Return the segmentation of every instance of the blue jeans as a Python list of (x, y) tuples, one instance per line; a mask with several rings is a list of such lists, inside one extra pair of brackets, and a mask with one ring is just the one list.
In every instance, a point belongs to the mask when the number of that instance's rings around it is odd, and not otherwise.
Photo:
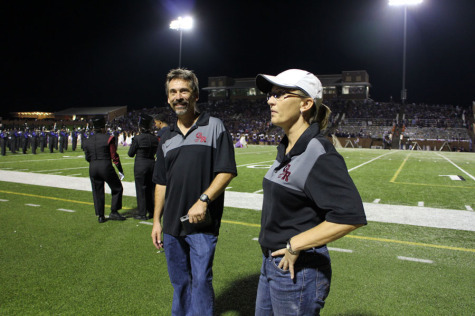
[(164, 245), (167, 262), (169, 277), (174, 290), (172, 308), (172, 315), (182, 316), (190, 316), (198, 315), (202, 316), (213, 315), (214, 309), (214, 291), (212, 283), (213, 272), (212, 267), (217, 240), (217, 236), (206, 234), (194, 234), (176, 237), (164, 233)]
[(290, 277), (290, 272), (277, 268), (282, 257), (263, 256), (263, 260), (257, 293), (255, 316), (274, 315), (319, 315), (330, 289), (331, 275), (331, 265), (327, 246), (318, 248), (314, 248), (301, 252), (294, 267), (295, 275), (293, 281)]

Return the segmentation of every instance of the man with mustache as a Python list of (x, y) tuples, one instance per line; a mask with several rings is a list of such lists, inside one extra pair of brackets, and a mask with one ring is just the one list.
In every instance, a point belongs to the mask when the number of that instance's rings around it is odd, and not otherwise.
[(199, 93), (198, 80), (195, 74), (190, 70), (178, 68), (170, 71), (166, 80), (166, 91), (169, 105), (177, 116), (177, 121), (160, 138), (153, 180), (155, 184), (155, 207), (153, 223), (152, 240), (157, 249), (165, 248), (169, 277), (174, 289), (172, 308), (172, 315), (214, 315), (214, 292), (212, 284), (212, 266), (224, 205), (224, 190), (233, 177), (237, 175), (232, 138), (220, 119), (198, 111), (197, 104)]

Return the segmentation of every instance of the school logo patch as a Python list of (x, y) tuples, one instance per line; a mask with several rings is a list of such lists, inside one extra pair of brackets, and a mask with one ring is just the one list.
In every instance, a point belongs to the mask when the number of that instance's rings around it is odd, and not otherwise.
[(200, 132), (196, 134), (196, 137), (195, 142), (199, 142), (206, 143), (206, 137), (202, 135), (202, 133)]
[(283, 168), (282, 173), (277, 177), (280, 178), (286, 182), (290, 181), (289, 180), (289, 176), (291, 175), (291, 172), (289, 170), (291, 166), (289, 163), (287, 166)]

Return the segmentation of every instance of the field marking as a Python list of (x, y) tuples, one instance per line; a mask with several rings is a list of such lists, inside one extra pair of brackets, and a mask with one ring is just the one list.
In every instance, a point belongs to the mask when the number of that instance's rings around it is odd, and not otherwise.
[(419, 207), (424, 207), (424, 201), (419, 201), (418, 204)]
[(447, 185), (436, 184), (418, 183), (399, 182), (393, 182), (394, 184), (413, 185), (422, 186), (441, 187), (454, 188), (471, 189), (475, 189), (475, 187), (471, 186), (465, 186)]
[(474, 252), (475, 254), (475, 249), (456, 247), (440, 245), (436, 245), (423, 243), (416, 242), (402, 241), (389, 239), (372, 237), (361, 236), (351, 235), (346, 235), (345, 237), (357, 239), (369, 240), (376, 241), (402, 244), (406, 245), (419, 246), (433, 248), (443, 249), (461, 251), (470, 252)]
[[(360, 236), (352, 235), (347, 235), (343, 238), (350, 238), (368, 240), (409, 245), (427, 247), (432, 248), (452, 250), (458, 251), (471, 252), (475, 253), (475, 249), (457, 247), (438, 245), (429, 244), (414, 242), (394, 240), (381, 238)], [(0, 193), (3, 193), (17, 195), (33, 197), (47, 199), (88, 205), (93, 205), (93, 202), (87, 202), (60, 198), (45, 196), (36, 195), (32, 194), (0, 190)], [(251, 227), (260, 227), (260, 224), (256, 224), (234, 221), (222, 220), (223, 223), (233, 224), (246, 226)], [(150, 223), (146, 225), (153, 225), (153, 223), (143, 222), (144, 223)], [(122, 209), (133, 209), (131, 208), (123, 207)], [(106, 207), (110, 207), (110, 205), (105, 205)]]
[(469, 205), (465, 205), (466, 210), (471, 211), (473, 211), (472, 207)]
[[(89, 202), (74, 200), (65, 199), (61, 198), (46, 196), (31, 194), (19, 192), (0, 190), (0, 193), (12, 194), (16, 195), (27, 196), (31, 197), (47, 199), (52, 200), (68, 202), (73, 203), (89, 205), (94, 205), (94, 203), (93, 202)], [(128, 210), (136, 208), (134, 207), (135, 208), (126, 207), (122, 207), (123, 210)], [(109, 207), (112, 205), (109, 205), (105, 204), (105, 207)]]
[[(404, 241), (388, 239), (383, 238), (371, 237), (351, 235), (347, 235), (342, 238), (350, 238), (367, 240), (384, 242), (401, 244), (405, 245), (418, 246), (433, 248), (451, 250), (469, 252), (474, 252), (475, 254), (475, 249), (456, 247), (440, 245), (436, 245), (416, 242)], [(222, 222), (226, 223), (246, 226), (251, 227), (260, 227), (260, 224), (254, 224), (234, 221), (222, 220)]]
[(409, 157), (410, 157), (411, 153), (409, 153), (404, 160), (396, 172), (393, 177), (390, 181), (392, 183), (394, 183), (399, 174), (402, 170)]
[(347, 171), (350, 172), (363, 166), (370, 163), (387, 155), (393, 154), (397, 152), (396, 151), (392, 151), (394, 152), (391, 152), (381, 155), (370, 160), (366, 162), (352, 168)]
[(31, 204), (29, 203), (24, 205), (34, 207), (39, 207), (42, 205), (35, 204)]
[(333, 251), (347, 253), (353, 253), (353, 250), (348, 249), (336, 248), (332, 247), (328, 247), (327, 246), (328, 250)]
[(382, 200), (380, 199), (376, 199), (372, 202), (376, 204), (380, 202)]
[(84, 167), (69, 168), (55, 169), (43, 170), (35, 171), (32, 172), (36, 173), (48, 172), (57, 171), (71, 170), (82, 169), (86, 169), (90, 167), (88, 166)]
[(57, 210), (65, 212), (73, 213), (77, 211), (66, 209), (61, 208), (57, 209)]
[(241, 222), (236, 221), (222, 220), (223, 223), (233, 224), (245, 226), (252, 227), (261, 227), (261, 225), (260, 224), (256, 224)]
[(8, 202), (10, 200), (0, 199), (0, 202)]
[(446, 160), (458, 169), (464, 173), (473, 180), (475, 181), (475, 177), (467, 172), (463, 169), (457, 165), (448, 158), (441, 154), (437, 153), (437, 155), (438, 155)]
[(268, 161), (259, 162), (240, 165), (236, 166), (239, 168), (240, 167), (244, 167), (253, 165), (257, 165), (267, 163), (272, 163), (276, 160), (270, 160)]
[(26, 163), (33, 162), (38, 162), (51, 161), (68, 160), (82, 158), (84, 159), (84, 155), (80, 156), (67, 158), (53, 159), (45, 159), (31, 160), (27, 160), (9, 161), (4, 161), (0, 162), (0, 164), (3, 163), (15, 163), (28, 162)]
[(435, 263), (431, 260), (423, 259), (407, 257), (401, 256), (397, 256), (398, 259), (408, 261), (424, 263), (428, 263), (430, 264)]

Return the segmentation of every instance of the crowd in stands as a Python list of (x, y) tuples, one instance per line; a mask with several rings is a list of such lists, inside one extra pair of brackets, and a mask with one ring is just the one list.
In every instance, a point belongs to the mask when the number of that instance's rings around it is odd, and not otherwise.
[[(400, 131), (406, 138), (413, 139), (440, 140), (466, 140), (471, 139), (468, 131), (473, 125), (473, 114), (470, 108), (462, 108), (458, 106), (448, 105), (409, 104), (403, 105), (391, 102), (383, 103), (368, 99), (347, 101), (343, 100), (325, 102), (332, 110), (328, 132), (329, 136), (363, 138), (384, 139), (398, 127)], [(283, 136), (283, 130), (271, 124), (270, 119), (269, 107), (264, 100), (221, 100), (202, 103), (198, 105), (200, 109), (222, 119), (224, 123), (237, 142), (245, 134), (250, 145), (254, 143), (276, 144)], [(110, 128), (118, 134), (122, 144), (130, 144), (130, 140), (137, 132), (139, 113), (153, 115), (164, 112), (169, 115), (169, 122), (175, 121), (174, 113), (167, 107), (156, 107), (130, 111), (127, 116), (115, 119), (111, 123)], [(54, 122), (60, 129), (64, 124), (71, 132), (74, 128), (83, 130), (87, 128), (84, 122), (72, 121), (66, 122), (18, 121), (18, 126), (9, 126), (10, 129), (20, 130), (27, 124), (30, 129), (45, 130), (51, 130)]]

